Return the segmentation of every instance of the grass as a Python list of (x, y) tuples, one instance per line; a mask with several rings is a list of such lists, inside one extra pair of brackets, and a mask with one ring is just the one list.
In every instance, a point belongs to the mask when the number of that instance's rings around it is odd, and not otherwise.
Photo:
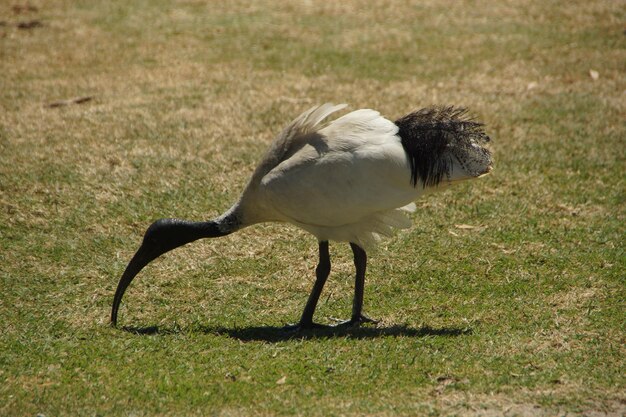
[[(30, 9), (0, 4), (0, 414), (5, 415), (540, 415), (620, 415), (624, 413), (625, 188), (624, 64), (626, 57), (623, 2), (575, 1), (564, 7), (557, 1), (391, 1), (375, 6), (354, 2), (211, 2), (181, 1), (60, 1), (32, 2)], [(366, 288), (365, 310), (381, 324), (343, 332), (320, 331), (289, 337), (279, 327), (298, 318), (312, 283), (317, 251), (314, 238), (287, 225), (259, 225), (223, 239), (195, 244), (173, 252), (146, 269), (130, 287), (121, 309), (121, 330), (108, 327), (108, 315), (116, 283), (150, 221), (162, 217), (205, 219), (223, 212), (237, 197), (264, 149), (283, 125), (309, 106), (326, 101), (351, 103), (352, 108), (373, 107), (392, 118), (429, 103), (466, 105), (488, 126), (497, 163), (492, 176), (419, 199), (413, 227), (386, 241), (370, 258)], [(318, 321), (349, 315), (353, 267), (348, 247), (331, 243), (333, 270), (317, 311)], [(88, 96), (93, 100), (51, 108), (49, 103)], [(41, 24), (19, 29), (17, 24), (34, 21)]]

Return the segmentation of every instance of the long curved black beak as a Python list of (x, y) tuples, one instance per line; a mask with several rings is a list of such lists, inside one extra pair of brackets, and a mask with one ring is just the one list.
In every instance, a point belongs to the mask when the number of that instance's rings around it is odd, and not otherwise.
[(117, 323), (118, 310), (125, 291), (137, 274), (150, 262), (163, 254), (186, 244), (202, 238), (210, 238), (223, 236), (233, 232), (239, 227), (238, 219), (221, 218), (222, 224), (215, 221), (201, 222), (193, 222), (176, 219), (161, 219), (154, 222), (147, 230), (141, 245), (127, 266), (118, 284), (113, 302), (111, 314), (111, 323), (114, 327)]
[(162, 252), (152, 245), (152, 247), (148, 246), (144, 242), (135, 254), (127, 266), (118, 284), (113, 302), (111, 314), (111, 324), (116, 327), (118, 311), (120, 305), (125, 291), (137, 274), (150, 262), (162, 254)]

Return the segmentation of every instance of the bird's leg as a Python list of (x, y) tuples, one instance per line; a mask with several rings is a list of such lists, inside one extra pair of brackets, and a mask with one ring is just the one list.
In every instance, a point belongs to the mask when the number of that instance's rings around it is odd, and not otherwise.
[(329, 275), (331, 266), (329, 252), (329, 245), (328, 241), (321, 241), (319, 244), (319, 262), (316, 268), (316, 280), (304, 309), (299, 323), (292, 325), (288, 325), (284, 329), (294, 331), (319, 327), (326, 327), (313, 322), (313, 316), (322, 290)]
[(377, 323), (377, 321), (371, 319), (362, 314), (365, 274), (366, 270), (367, 258), (366, 252), (359, 246), (353, 243), (350, 243), (354, 256), (354, 262), (356, 271), (355, 280), (355, 291), (351, 319), (347, 321), (338, 324), (338, 326), (348, 326), (359, 325), (362, 323)]

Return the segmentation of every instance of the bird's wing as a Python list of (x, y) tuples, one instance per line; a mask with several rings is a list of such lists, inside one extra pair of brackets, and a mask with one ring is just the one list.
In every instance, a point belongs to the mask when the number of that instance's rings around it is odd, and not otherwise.
[(261, 181), (261, 188), (267, 202), (285, 220), (299, 225), (308, 230), (312, 227), (335, 228), (358, 223), (409, 204), (417, 195), (418, 190), (411, 186), (407, 158), (399, 139), (396, 135), (397, 129), (394, 123), (380, 116), (378, 112), (366, 109), (352, 112), (338, 119), (306, 138), (305, 142), (296, 151), (266, 174)]
[(346, 107), (346, 104), (333, 105), (330, 102), (322, 105), (313, 107), (303, 113), (291, 122), (276, 138), (272, 143), (257, 167), (248, 186), (256, 186), (264, 176), (281, 163), (289, 158), (302, 147), (310, 137), (318, 136), (316, 132), (322, 128), (321, 122), (331, 114)]
[(326, 103), (319, 106), (315, 106), (304, 112), (290, 123), (275, 140), (270, 148), (267, 157), (268, 160), (272, 160), (276, 165), (286, 159), (296, 151), (309, 137), (313, 135), (322, 128), (321, 122), (331, 114), (346, 107), (346, 104), (334, 105), (330, 103)]
[(303, 113), (291, 122), (292, 129), (295, 128), (294, 133), (305, 134), (318, 130), (321, 122), (331, 114), (344, 108), (347, 107), (347, 104), (341, 104), (335, 105), (331, 103), (327, 103), (313, 107)]
[(347, 114), (339, 118), (320, 130), (319, 133), (324, 136), (338, 148), (345, 143), (350, 149), (360, 144), (376, 145), (388, 142), (390, 138), (394, 137), (398, 131), (398, 127), (392, 122), (381, 116), (379, 112), (369, 109), (360, 109)]

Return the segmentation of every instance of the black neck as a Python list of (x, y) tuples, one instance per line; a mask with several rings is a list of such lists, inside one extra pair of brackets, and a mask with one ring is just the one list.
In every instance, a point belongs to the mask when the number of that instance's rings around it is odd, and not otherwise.
[(153, 223), (146, 232), (144, 238), (144, 245), (155, 245), (160, 247), (163, 253), (192, 242), (204, 238), (212, 238), (224, 236), (229, 234), (236, 230), (233, 224), (222, 221), (194, 222), (177, 219), (160, 219)]

